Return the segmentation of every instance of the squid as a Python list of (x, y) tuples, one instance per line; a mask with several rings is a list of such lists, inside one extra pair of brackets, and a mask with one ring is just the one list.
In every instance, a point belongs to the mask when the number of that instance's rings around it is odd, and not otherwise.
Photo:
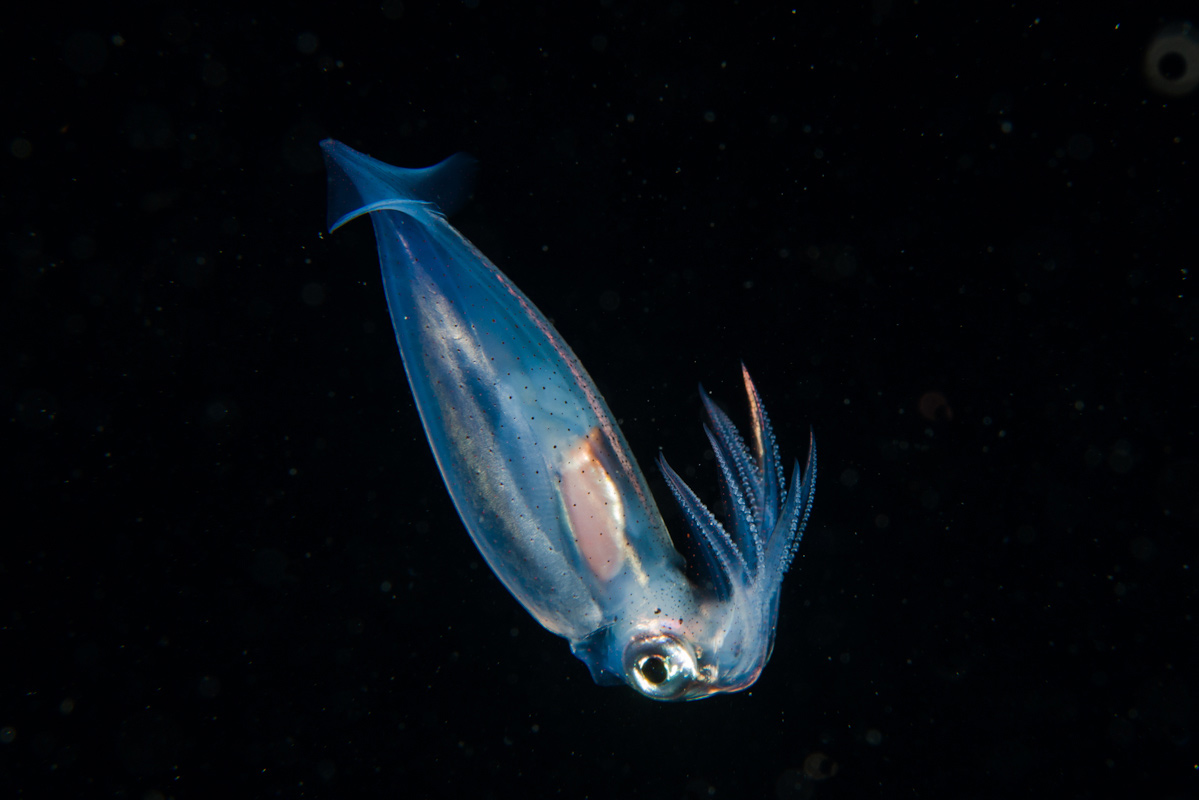
[(321, 143), (328, 176), (328, 231), (366, 214), (373, 222), (387, 305), (408, 380), (434, 459), (462, 522), (489, 567), (518, 602), (546, 629), (564, 638), (600, 686), (625, 684), (655, 701), (693, 700), (746, 689), (758, 679), (772, 652), (778, 620), (781, 584), (802, 538), (814, 498), (817, 450), (811, 430), (805, 467), (794, 461), (788, 484), (773, 429), (754, 383), (742, 364), (742, 378), (750, 405), (749, 442), (700, 386), (708, 422), (704, 427), (721, 479), (725, 523), (719, 520), (660, 455), (658, 465), (687, 525), (684, 543), (693, 556), (691, 568), (675, 546), (644, 478), (612, 414), (588, 373), (549, 321), (514, 283), (447, 221), (468, 198), (475, 161), (461, 153), (423, 170), (394, 167), (329, 138)]

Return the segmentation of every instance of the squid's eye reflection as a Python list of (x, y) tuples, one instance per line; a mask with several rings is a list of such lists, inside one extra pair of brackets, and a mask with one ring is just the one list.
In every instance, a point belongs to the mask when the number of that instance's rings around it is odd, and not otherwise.
[(707, 679), (700, 669), (694, 649), (687, 643), (671, 635), (653, 634), (634, 639), (626, 651), (624, 661), (626, 678), (633, 687), (646, 696), (660, 700), (679, 700), (702, 696), (703, 692), (697, 695), (696, 691)]

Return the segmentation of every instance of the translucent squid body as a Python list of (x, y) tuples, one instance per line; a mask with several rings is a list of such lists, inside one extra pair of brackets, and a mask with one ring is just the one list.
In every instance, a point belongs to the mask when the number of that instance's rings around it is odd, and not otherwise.
[(365, 213), (374, 225), (388, 307), (408, 380), (437, 465), (464, 524), (487, 563), (516, 599), (547, 629), (565, 638), (599, 684), (625, 683), (654, 700), (692, 700), (747, 688), (757, 680), (773, 649), (781, 582), (799, 543), (813, 500), (817, 453), (811, 435), (806, 469), (795, 463), (788, 489), (770, 423), (749, 374), (742, 368), (753, 424), (748, 447), (727, 416), (700, 390), (710, 423), (705, 427), (722, 479), (727, 528), (721, 524), (662, 458), (659, 465), (688, 522), (698, 560), (689, 575), (611, 412), (572, 350), (528, 298), (446, 220), (466, 198), (474, 162), (461, 153), (425, 170), (392, 167), (331, 139), (321, 142), (328, 172), (330, 231)]

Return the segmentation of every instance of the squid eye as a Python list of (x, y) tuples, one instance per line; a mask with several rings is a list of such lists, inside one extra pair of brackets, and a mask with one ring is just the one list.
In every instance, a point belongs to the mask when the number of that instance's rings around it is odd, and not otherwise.
[(667, 666), (663, 658), (657, 655), (646, 657), (639, 665), (639, 669), (643, 678), (650, 683), (656, 686), (667, 680), (669, 674)]
[(672, 636), (658, 634), (635, 638), (626, 649), (624, 662), (627, 682), (644, 695), (656, 700), (674, 700), (683, 699), (700, 675), (694, 652), (690, 647)]

